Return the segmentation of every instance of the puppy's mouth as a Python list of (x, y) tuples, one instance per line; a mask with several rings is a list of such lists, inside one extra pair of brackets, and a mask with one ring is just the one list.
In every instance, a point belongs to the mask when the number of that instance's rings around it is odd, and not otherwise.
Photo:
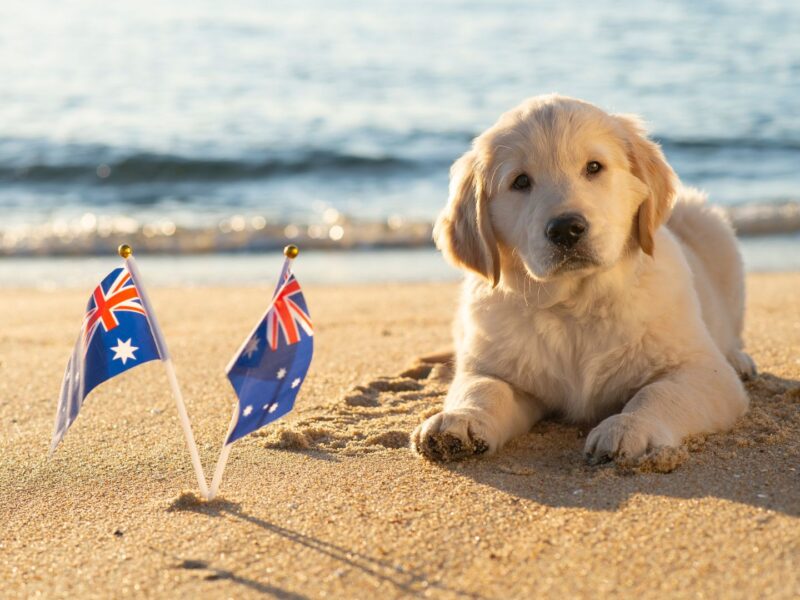
[(569, 272), (577, 271), (592, 267), (598, 266), (600, 264), (594, 256), (581, 250), (565, 252), (561, 257), (555, 260), (551, 271), (551, 275), (556, 275)]
[(565, 251), (553, 251), (544, 261), (540, 260), (536, 261), (539, 265), (538, 268), (526, 261), (526, 269), (532, 278), (539, 281), (550, 280), (558, 276), (576, 272), (599, 266), (600, 263), (594, 255), (585, 250), (576, 248)]

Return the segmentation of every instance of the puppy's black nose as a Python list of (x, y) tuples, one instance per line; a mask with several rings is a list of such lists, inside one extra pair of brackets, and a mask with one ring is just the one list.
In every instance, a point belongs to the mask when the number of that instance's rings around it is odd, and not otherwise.
[(553, 243), (558, 246), (565, 248), (571, 248), (581, 239), (588, 229), (589, 225), (585, 218), (579, 214), (569, 213), (557, 216), (548, 222), (545, 231), (546, 237)]

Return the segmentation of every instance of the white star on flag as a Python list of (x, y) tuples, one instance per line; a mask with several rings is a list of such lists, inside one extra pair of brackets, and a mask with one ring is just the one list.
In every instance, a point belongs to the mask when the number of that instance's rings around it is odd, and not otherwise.
[(118, 338), (118, 345), (111, 348), (115, 353), (113, 360), (120, 359), (124, 366), (128, 359), (137, 360), (133, 352), (140, 348), (131, 345), (131, 338), (124, 342)]
[(254, 353), (258, 350), (259, 346), (259, 341), (260, 341), (258, 337), (252, 337), (248, 342), (244, 350), (244, 354), (250, 359)]
[(285, 368), (281, 368), (277, 373), (276, 376), (279, 380), (284, 378), (286, 374), (286, 370)]
[(299, 386), (301, 382), (301, 378), (297, 378), (293, 380), (291, 384), (291, 388), (295, 388)]
[(252, 413), (253, 407), (250, 405), (249, 405), (243, 410), (243, 414), (245, 417), (250, 415)]

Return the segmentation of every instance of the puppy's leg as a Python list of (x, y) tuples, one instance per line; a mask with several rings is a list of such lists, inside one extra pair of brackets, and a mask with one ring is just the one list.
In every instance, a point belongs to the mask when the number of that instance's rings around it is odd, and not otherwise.
[(725, 430), (732, 427), (737, 418), (747, 411), (748, 398), (735, 372), (722, 356), (716, 355), (692, 361), (639, 390), (620, 413), (607, 418), (590, 432), (584, 450), (587, 460), (594, 464), (617, 458), (638, 458), (650, 448), (661, 446), (678, 446), (687, 435)]
[(492, 453), (512, 438), (527, 432), (542, 416), (543, 410), (535, 400), (514, 390), (509, 384), (497, 378), (460, 373), (456, 376), (444, 404), (444, 410), (426, 420), (412, 433), (412, 448), (429, 459), (444, 461), (454, 460), (475, 454)]

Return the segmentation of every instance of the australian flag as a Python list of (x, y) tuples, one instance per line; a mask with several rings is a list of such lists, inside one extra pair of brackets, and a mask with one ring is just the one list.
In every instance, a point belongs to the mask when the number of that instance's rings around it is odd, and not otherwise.
[(293, 408), (296, 396), (309, 368), (313, 351), (313, 329), (307, 306), (299, 284), (291, 272), (290, 259), (286, 259), (272, 302), (265, 314), (229, 365), (227, 375), (238, 395), (238, 414), (236, 424), (230, 431), (226, 444), (231, 443), (283, 416)]
[(67, 366), (62, 384), (51, 447), (51, 452), (56, 448), (77, 416), (85, 398), (93, 389), (105, 381), (140, 364), (161, 358), (140, 294), (127, 268), (121, 267), (112, 271), (93, 292), (88, 304), (79, 336)]

